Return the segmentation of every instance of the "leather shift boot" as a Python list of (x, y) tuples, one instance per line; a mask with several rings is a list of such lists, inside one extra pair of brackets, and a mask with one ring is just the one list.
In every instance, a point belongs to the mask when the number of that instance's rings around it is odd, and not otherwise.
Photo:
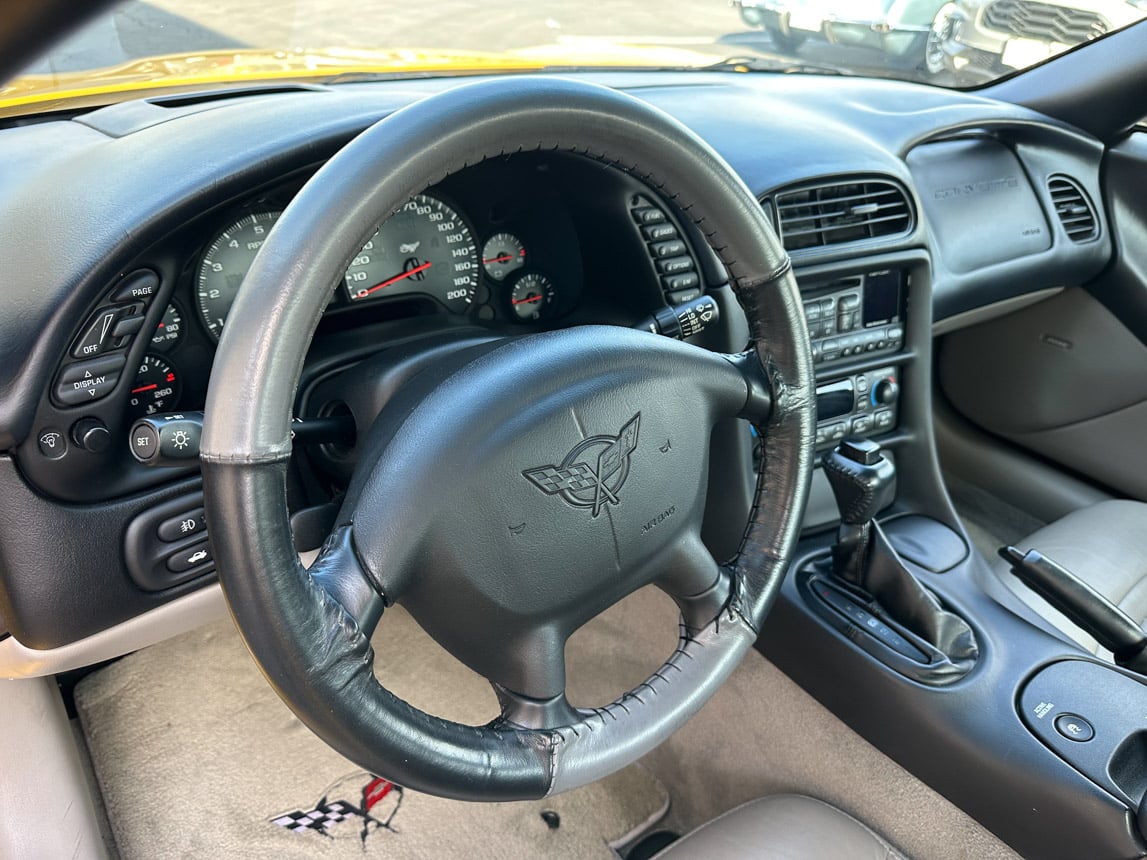
[(979, 654), (973, 631), (963, 619), (941, 607), (936, 597), (920, 583), (892, 547), (878, 523), (871, 521), (861, 526), (843, 527), (840, 541), (833, 549), (834, 570), (838, 576), (870, 594), (895, 621), (931, 644), (964, 671), (969, 670)]

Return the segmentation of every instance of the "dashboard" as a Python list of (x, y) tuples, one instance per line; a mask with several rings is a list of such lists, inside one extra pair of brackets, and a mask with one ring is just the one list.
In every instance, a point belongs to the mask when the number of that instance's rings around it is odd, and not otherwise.
[[(0, 534), (0, 559), (35, 559), (7, 566), (0, 599), (5, 625), (31, 647), (52, 648), (97, 632), (212, 581), (196, 467), (148, 468), (132, 456), (130, 430), (135, 419), (203, 409), (215, 349), (239, 285), (279, 214), (328, 157), (370, 124), (419, 97), (459, 83), (441, 78), (147, 100), (0, 129), (0, 197), (0, 288), (6, 311), (0, 322), (0, 508), (0, 516), (24, 525)], [(817, 373), (820, 448), (852, 432), (875, 436), (893, 451), (920, 439), (928, 426), (931, 328), (1065, 282), (1083, 282), (1106, 264), (1112, 252), (1099, 189), (1099, 143), (1031, 111), (964, 93), (889, 81), (702, 73), (631, 73), (583, 76), (631, 93), (670, 113), (707, 140), (736, 170), (778, 228), (799, 276)], [(748, 341), (720, 264), (685, 212), (625, 170), (563, 151), (513, 152), (436, 180), (365, 236), (331, 291), (300, 381), (296, 418), (353, 417), (357, 434), (368, 431), (374, 408), (329, 391), (356, 372), (462, 344), (588, 323), (639, 326), (654, 313), (709, 294), (722, 309), (722, 323), (692, 339), (710, 348), (738, 352)], [(737, 539), (751, 495), (752, 440), (746, 426), (735, 424), (714, 445), (707, 540), (717, 548)], [(297, 529), (322, 534), (323, 515), (345, 486), (354, 462), (354, 438), (296, 446), (291, 490)], [(1066, 178), (1091, 215), (1093, 231), (1080, 241), (1062, 220), (1055, 177)], [(959, 257), (951, 237), (994, 218), (975, 258)], [(814, 484), (809, 528), (835, 518), (826, 488)], [(47, 573), (71, 569), (65, 582)]]

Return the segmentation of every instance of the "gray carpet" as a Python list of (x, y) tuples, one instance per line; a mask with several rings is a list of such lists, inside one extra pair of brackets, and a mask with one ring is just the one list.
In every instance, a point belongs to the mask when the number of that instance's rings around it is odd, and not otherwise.
[[(609, 857), (606, 843), (632, 834), (657, 819), (668, 789), (673, 803), (664, 825), (683, 832), (753, 797), (798, 792), (831, 801), (870, 825), (908, 855), (923, 858), (1008, 858), (1016, 856), (988, 832), (852, 732), (755, 651), (699, 715), (637, 767), (570, 795), (531, 804), (487, 805), (460, 804), (406, 792), (390, 830), (372, 831), (365, 841), (367, 857)], [(227, 624), (219, 624), (132, 655), (90, 677), (77, 688), (77, 704), (118, 844), (125, 857), (183, 856), (222, 857), (364, 856), (356, 822), (337, 824), (339, 839), (290, 832), (268, 822), (278, 814), (309, 809), (330, 783), (347, 775), (338, 798), (356, 801), (365, 777), (310, 735), (274, 697)], [(646, 589), (591, 623), (571, 639), (569, 653), (570, 696), (578, 705), (603, 704), (647, 676), (670, 653), (676, 642), (676, 610), (662, 594)], [(439, 716), (478, 723), (497, 713), (490, 687), (435, 646), (400, 612), (390, 612), (375, 637), (379, 677), (402, 697)], [(558, 812), (561, 826), (552, 831), (540, 817), (544, 809)], [(383, 817), (395, 804), (393, 793), (371, 811)]]
[[(324, 857), (615, 858), (609, 843), (628, 841), (664, 816), (669, 795), (647, 769), (637, 764), (594, 785), (544, 801), (503, 804), (467, 804), (371, 783), (373, 778), (317, 740), (282, 704), (259, 674), (228, 620), (134, 654), (85, 680), (76, 690), (76, 702), (118, 847), (123, 858), (188, 857), (285, 858)], [(478, 723), (497, 713), (490, 687), (428, 642), (404, 612), (393, 611), (376, 640), (382, 675), (392, 687), (438, 715)], [(327, 822), (333, 803), (365, 809), (369, 798), (378, 801), (369, 809), (370, 821), (356, 813), (323, 829), (290, 830), (275, 821), (298, 827), (303, 813)]]

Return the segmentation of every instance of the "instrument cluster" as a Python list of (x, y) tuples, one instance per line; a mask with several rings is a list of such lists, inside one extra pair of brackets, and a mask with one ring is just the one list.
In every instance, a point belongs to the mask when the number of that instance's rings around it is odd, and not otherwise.
[[(581, 324), (643, 325), (652, 314), (687, 305), (702, 295), (700, 259), (673, 210), (633, 176), (568, 153), (520, 153), (471, 166), (416, 194), (382, 221), (340, 274), (331, 276), (329, 303), (313, 337), (306, 373), (325, 374), (399, 343), (417, 352), (419, 340), (468, 328), (508, 337)], [(194, 213), (178, 229), (126, 261), (78, 326), (34, 418), (37, 430), (22, 458), (29, 478), (48, 495), (80, 502), (123, 495), (170, 479), (171, 472), (139, 466), (124, 441), (139, 419), (201, 410), (205, 406), (217, 345), (243, 281), (267, 237), (310, 173), (302, 170), (261, 188), (248, 188), (213, 210)], [(238, 393), (247, 380), (225, 380)]]
[[(380, 224), (333, 287), (327, 318), (339, 317), (341, 328), (376, 319), (381, 311), (387, 318), (432, 314), (518, 332), (555, 325), (579, 305), (583, 270), (579, 235), (561, 189), (549, 180), (547, 163), (523, 164), (521, 159), (513, 163), (495, 163), (457, 176), (414, 197)], [(201, 406), (212, 354), (242, 283), (257, 254), (298, 186), (297, 182), (251, 198), (224, 210), (204, 223), (199, 241), (189, 244), (181, 275), (131, 387), (127, 419)]]

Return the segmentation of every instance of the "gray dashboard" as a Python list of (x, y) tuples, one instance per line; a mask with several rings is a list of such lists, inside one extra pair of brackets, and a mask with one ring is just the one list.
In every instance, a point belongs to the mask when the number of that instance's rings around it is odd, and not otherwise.
[[(2, 514), (21, 524), (0, 533), (0, 602), (12, 630), (25, 630), (31, 647), (55, 647), (135, 615), (188, 590), (140, 595), (122, 572), (120, 533), (135, 513), (197, 489), (193, 471), (97, 499), (69, 505), (30, 479), (41, 412), (77, 333), (110, 288), (152, 251), (257, 192), (304, 177), (365, 127), (427, 94), (460, 84), (457, 78), (303, 87), (134, 101), (75, 116), (61, 116), (0, 129), (0, 307), (0, 452)], [(862, 274), (901, 259), (917, 281), (909, 342), (924, 371), (929, 322), (1034, 291), (1090, 279), (1107, 263), (1112, 252), (1098, 186), (1102, 145), (1070, 128), (1022, 108), (970, 94), (889, 81), (792, 75), (632, 72), (581, 76), (646, 100), (678, 118), (718, 150), (771, 212), (779, 194), (815, 183), (879, 180), (904, 190), (908, 211), (905, 229), (844, 243), (791, 250), (796, 272), (825, 282), (839, 272)], [(1006, 231), (996, 231), (992, 252), (973, 262), (951, 256), (965, 227), (935, 202), (953, 188), (997, 181), (1001, 164), (1025, 201), (1022, 218), (1043, 224), (1038, 242), (1012, 244)], [(1063, 230), (1047, 183), (1051, 176), (1068, 176), (1093, 204), (1097, 233), (1084, 242), (1071, 241)], [(76, 571), (74, 582), (54, 585), (42, 569), (66, 564)], [(42, 551), (48, 532), (74, 534), (51, 559)], [(975, 195), (965, 196), (960, 219), (978, 220)], [(632, 322), (641, 315), (631, 308), (616, 312), (617, 322)], [(915, 388), (927, 387), (927, 372), (915, 375)], [(987, 194), (983, 218), (995, 217)], [(712, 267), (699, 248), (699, 266)], [(76, 585), (90, 598), (77, 602)], [(919, 401), (903, 414), (920, 414)]]

